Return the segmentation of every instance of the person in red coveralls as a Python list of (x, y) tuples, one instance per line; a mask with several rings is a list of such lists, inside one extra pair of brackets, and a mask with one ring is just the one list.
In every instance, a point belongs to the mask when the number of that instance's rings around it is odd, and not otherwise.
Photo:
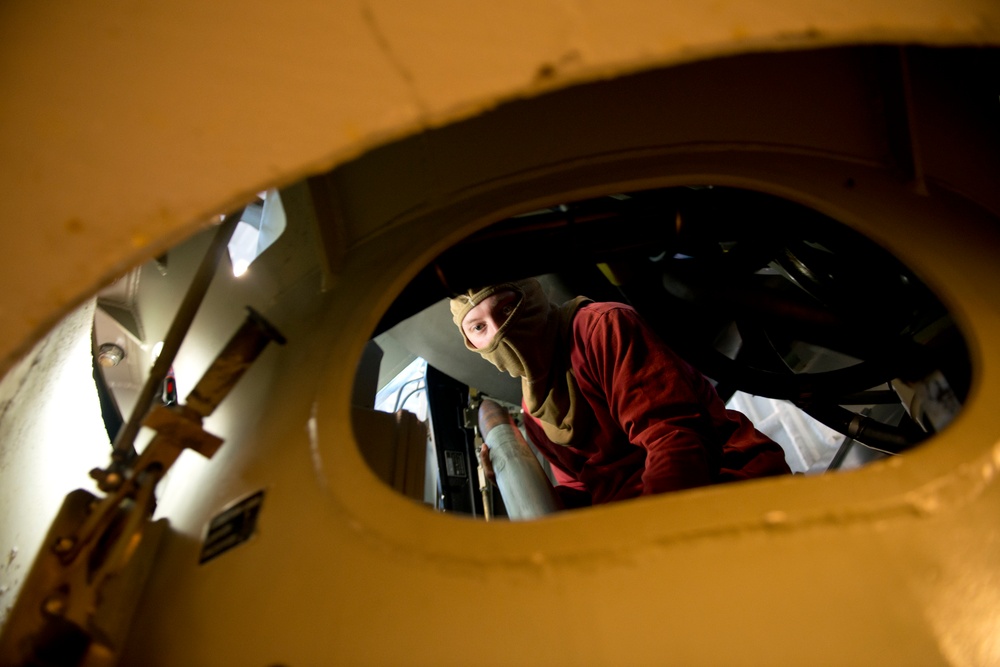
[[(758, 431), (743, 413), (727, 409), (710, 382), (663, 343), (630, 305), (614, 302), (595, 302), (581, 296), (560, 305), (550, 302), (538, 280), (530, 279), (471, 290), (450, 300), (452, 318), (464, 336), (465, 345), (511, 376), (521, 378), (525, 428), (531, 441), (551, 465), (557, 483), (556, 490), (566, 508), (581, 507), (695, 487), (790, 473), (782, 447)], [(494, 479), (486, 446), (478, 453), (490, 479)]]

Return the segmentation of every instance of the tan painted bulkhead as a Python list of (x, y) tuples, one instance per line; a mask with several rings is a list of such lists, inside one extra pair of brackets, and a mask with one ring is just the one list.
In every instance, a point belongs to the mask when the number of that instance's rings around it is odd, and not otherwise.
[[(387, 180), (413, 191), (378, 200), (377, 181), (345, 166), (329, 178), (346, 213), (340, 246), (325, 246), (331, 274), (324, 294), (306, 205), (287, 235), (259, 260), (259, 281), (236, 292), (258, 301), (288, 338), (219, 411), (225, 448), (199, 472), (188, 496), (164, 499), (175, 532), (162, 550), (125, 655), (127, 664), (980, 664), (998, 659), (1000, 571), (996, 568), (1000, 418), (990, 398), (1000, 393), (1000, 297), (982, 286), (996, 284), (997, 202), (973, 186), (980, 208), (934, 183), (923, 196), (891, 164), (892, 153), (860, 124), (819, 147), (804, 128), (782, 127), (783, 146), (753, 145), (752, 128), (732, 132), (726, 154), (703, 145), (679, 146), (683, 125), (657, 154), (637, 149), (547, 172), (540, 158), (525, 172), (491, 161), (467, 176), (422, 182), (408, 170)], [(751, 187), (803, 202), (875, 237), (920, 273), (951, 307), (968, 337), (977, 371), (971, 398), (953, 427), (913, 453), (853, 473), (712, 488), (561, 515), (529, 524), (488, 524), (436, 514), (388, 490), (367, 470), (354, 444), (349, 405), (356, 361), (372, 328), (408, 279), (440, 250), (497, 217), (571, 196), (693, 181)], [(1000, 10), (991, 3), (816, 5), (735, 3), (724, 9), (625, 2), (602, 9), (539, 2), (488, 12), (448, 3), (330, 8), (297, 3), (232, 10), (198, 3), (95, 13), (92, 7), (6, 9), (4, 75), (16, 92), (4, 104), (2, 173), (12, 214), (3, 272), (7, 286), (33, 279), (0, 301), (0, 345), (7, 365), (61, 316), (116, 274), (187, 237), (212, 214), (269, 185), (289, 185), (428, 124), (441, 125), (545, 88), (718, 54), (885, 39), (943, 44), (1000, 42)], [(202, 567), (194, 559), (204, 522), (228, 502), (260, 487), (268, 491), (254, 541)], [(934, 175), (947, 186), (965, 183), (962, 164)], [(263, 36), (259, 52), (245, 44), (256, 28)], [(505, 640), (489, 641), (498, 626)]]

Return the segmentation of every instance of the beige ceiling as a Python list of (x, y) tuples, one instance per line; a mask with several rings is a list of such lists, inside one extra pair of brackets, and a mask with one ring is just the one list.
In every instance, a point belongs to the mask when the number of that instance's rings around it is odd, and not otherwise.
[(729, 53), (887, 40), (928, 44), (1000, 44), (1000, 5), (991, 0), (802, 2), (795, 0), (666, 3), (644, 0), (598, 3), (534, 0), (486, 5), (456, 1), (335, 3), (310, 1), (209, 3), (184, 0), (168, 3), (6, 2), (0, 14), (0, 169), (5, 217), (0, 282), (8, 287), (0, 304), (0, 371), (4, 371), (65, 313), (118, 275), (202, 228), (212, 215), (244, 201), (267, 186), (282, 185), (329, 168), (393, 138), (478, 113), (507, 99), (531, 95), (575, 82)]

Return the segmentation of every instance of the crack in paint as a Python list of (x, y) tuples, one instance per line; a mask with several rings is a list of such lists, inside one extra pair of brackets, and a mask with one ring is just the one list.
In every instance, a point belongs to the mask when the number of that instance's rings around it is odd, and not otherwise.
[(409, 91), (414, 103), (420, 111), (421, 125), (427, 125), (425, 120), (429, 115), (429, 110), (418, 91), (415, 79), (412, 73), (392, 47), (388, 39), (377, 20), (368, 2), (362, 2), (361, 7), (361, 14), (381, 52), (386, 58), (392, 68), (400, 77)]

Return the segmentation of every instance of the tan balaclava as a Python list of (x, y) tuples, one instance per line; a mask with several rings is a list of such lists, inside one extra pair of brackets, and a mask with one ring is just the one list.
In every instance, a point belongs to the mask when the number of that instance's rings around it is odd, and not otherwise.
[[(453, 320), (460, 330), (467, 348), (478, 353), (502, 371), (521, 378), (523, 395), (528, 412), (540, 420), (548, 438), (559, 445), (572, 445), (574, 424), (580, 417), (580, 411), (588, 409), (580, 396), (569, 363), (569, 338), (572, 319), (577, 309), (589, 299), (578, 297), (560, 306), (549, 301), (541, 284), (535, 278), (469, 291), (450, 300)], [(515, 307), (487, 347), (477, 350), (465, 336), (462, 321), (471, 309), (493, 294), (509, 290), (519, 296)]]

